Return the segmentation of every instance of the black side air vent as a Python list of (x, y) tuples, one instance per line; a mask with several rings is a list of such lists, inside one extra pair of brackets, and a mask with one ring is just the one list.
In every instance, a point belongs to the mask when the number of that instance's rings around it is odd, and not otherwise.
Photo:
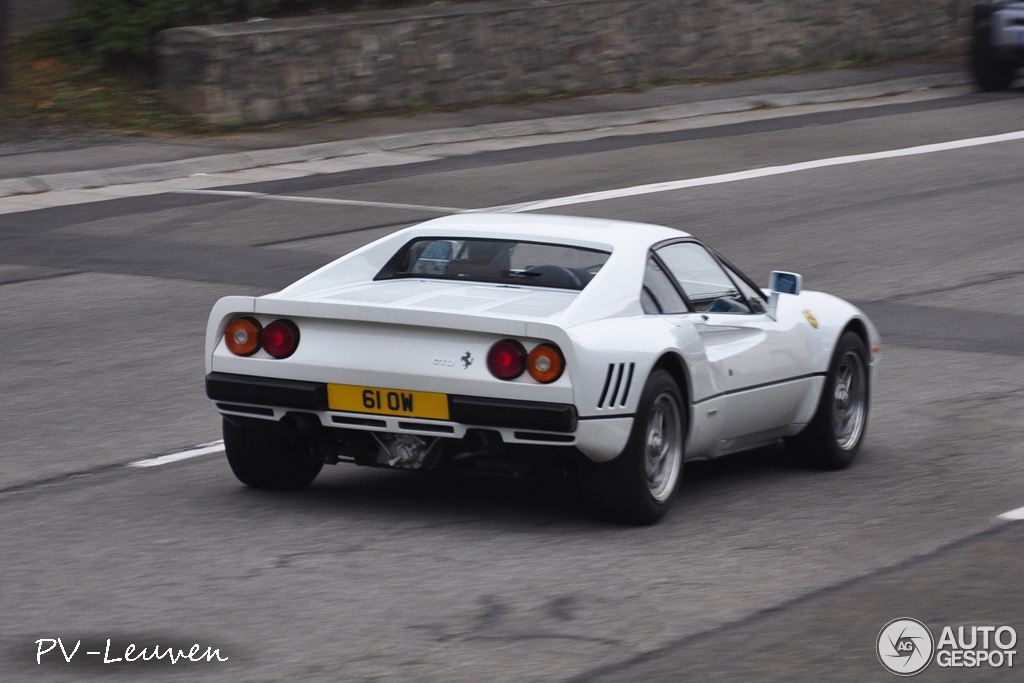
[(628, 398), (635, 368), (635, 363), (613, 363), (609, 365), (601, 395), (597, 404), (597, 408), (611, 408), (625, 406)]

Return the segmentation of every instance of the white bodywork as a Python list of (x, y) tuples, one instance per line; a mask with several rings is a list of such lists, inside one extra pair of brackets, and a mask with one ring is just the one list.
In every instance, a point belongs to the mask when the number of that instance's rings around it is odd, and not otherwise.
[[(779, 294), (775, 312), (741, 315), (720, 313), (646, 314), (639, 299), (651, 247), (689, 236), (675, 229), (645, 224), (554, 216), (469, 213), (433, 220), (390, 235), (333, 262), (279, 292), (261, 297), (225, 297), (213, 307), (206, 334), (206, 372), (572, 405), (580, 418), (573, 434), (551, 436), (553, 445), (574, 446), (594, 462), (612, 460), (625, 448), (644, 383), (655, 365), (673, 362), (690, 409), (686, 458), (706, 458), (760, 445), (800, 432), (816, 411), (834, 345), (851, 323), (871, 350), (879, 344), (877, 330), (856, 307), (831, 295), (807, 291), (797, 295)], [(415, 237), (486, 237), (571, 245), (611, 252), (606, 263), (583, 291), (425, 279), (372, 280), (397, 251)], [(556, 382), (541, 385), (525, 375), (507, 382), (490, 375), (484, 361), (492, 344), (511, 337), (527, 346), (547, 340), (560, 346), (567, 369)], [(294, 355), (280, 361), (261, 351), (250, 357), (233, 356), (222, 339), (226, 324), (240, 315), (252, 315), (264, 325), (283, 316), (297, 323), (302, 338)], [(451, 438), (461, 438), (470, 427), (456, 422), (428, 422), (375, 414), (375, 425), (344, 425), (348, 428), (436, 436), (439, 423)], [(547, 444), (543, 434), (497, 426), (504, 443)], [(335, 417), (359, 417), (354, 413), (317, 411), (322, 426), (338, 427)], [(289, 411), (274, 406), (264, 419), (281, 419)], [(804, 311), (812, 311), (818, 327), (813, 326)], [(467, 354), (474, 360), (468, 365), (459, 361)]]

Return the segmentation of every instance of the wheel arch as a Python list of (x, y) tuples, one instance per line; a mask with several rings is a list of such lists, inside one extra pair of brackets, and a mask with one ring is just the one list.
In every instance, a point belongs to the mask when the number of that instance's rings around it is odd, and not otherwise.
[(653, 366), (651, 372), (657, 369), (664, 369), (672, 376), (683, 395), (683, 399), (684, 407), (688, 409), (691, 405), (692, 397), (692, 386), (690, 380), (689, 373), (683, 360), (679, 355), (671, 351), (667, 351), (662, 354)]
[(870, 336), (866, 324), (859, 318), (852, 318), (845, 326), (840, 333), (839, 338), (848, 332), (853, 332), (859, 336), (864, 345), (865, 349), (869, 354), (866, 360), (870, 360), (871, 345)]

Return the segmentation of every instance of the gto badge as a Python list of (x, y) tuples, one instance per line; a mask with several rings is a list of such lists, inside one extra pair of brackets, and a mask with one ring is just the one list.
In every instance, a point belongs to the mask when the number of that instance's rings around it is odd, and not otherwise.
[(817, 319), (811, 310), (804, 310), (803, 313), (808, 322), (813, 328), (817, 329), (820, 326)]

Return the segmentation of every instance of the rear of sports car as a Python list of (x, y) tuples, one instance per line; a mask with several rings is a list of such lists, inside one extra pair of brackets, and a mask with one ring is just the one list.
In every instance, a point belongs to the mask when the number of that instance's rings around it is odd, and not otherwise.
[[(401, 279), (325, 289), (296, 298), (227, 297), (216, 304), (207, 331), (207, 393), (224, 417), (230, 461), (232, 448), (258, 451), (268, 443), (314, 463), (349, 461), (361, 464), (420, 470), (461, 461), (466, 465), (501, 460), (484, 456), (556, 447), (568, 456), (580, 449), (598, 461), (616, 456), (625, 442), (629, 420), (581, 421), (575, 404), (573, 380), (583, 369), (567, 333), (552, 321), (579, 296), (579, 291), (559, 288), (520, 287), (423, 279)], [(231, 462), (240, 479), (255, 486), (277, 486), (266, 478), (242, 472)]]

